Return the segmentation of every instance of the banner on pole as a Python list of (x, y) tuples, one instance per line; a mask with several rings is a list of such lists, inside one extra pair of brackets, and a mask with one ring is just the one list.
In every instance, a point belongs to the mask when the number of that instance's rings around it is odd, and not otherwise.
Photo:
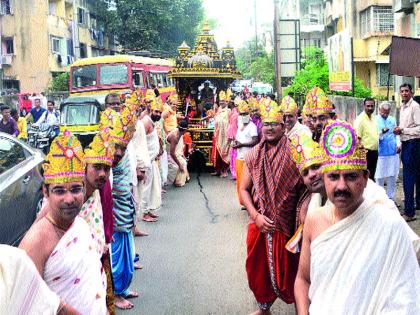
[(334, 35), (328, 39), (328, 53), (329, 75), (329, 86), (330, 90), (341, 91), (348, 92), (352, 90), (352, 50), (351, 39), (349, 31), (347, 29), (343, 31)]

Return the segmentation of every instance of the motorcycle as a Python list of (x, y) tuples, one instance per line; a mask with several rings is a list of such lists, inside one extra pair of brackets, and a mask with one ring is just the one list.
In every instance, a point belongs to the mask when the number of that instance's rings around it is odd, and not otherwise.
[(57, 127), (44, 123), (43, 123), (38, 126), (33, 126), (35, 125), (28, 126), (28, 141), (29, 145), (35, 148), (42, 150), (44, 154), (48, 154), (50, 145), (53, 140), (57, 134)]

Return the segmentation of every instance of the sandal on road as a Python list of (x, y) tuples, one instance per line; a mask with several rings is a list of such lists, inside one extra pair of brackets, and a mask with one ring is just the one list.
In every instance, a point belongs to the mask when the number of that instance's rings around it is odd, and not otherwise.
[(416, 217), (415, 216), (411, 217), (404, 214), (403, 216), (402, 214), (402, 216), (406, 222), (411, 222), (416, 220)]
[(120, 296), (118, 297), (116, 297), (115, 300), (114, 304), (116, 308), (123, 310), (126, 310), (131, 309), (135, 306), (131, 302)]
[(140, 295), (137, 292), (133, 291), (130, 290), (124, 297), (125, 299), (136, 298)]

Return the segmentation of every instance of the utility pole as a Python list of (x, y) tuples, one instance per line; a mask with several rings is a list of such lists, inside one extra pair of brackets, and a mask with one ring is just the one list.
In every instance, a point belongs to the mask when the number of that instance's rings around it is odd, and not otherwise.
[(255, 35), (255, 53), (256, 59), (258, 56), (258, 41), (257, 18), (257, 9), (256, 0), (254, 0), (254, 17)]
[(281, 66), (280, 61), (281, 63), (280, 54), (280, 38), (279, 31), (280, 33), (279, 18), (279, 0), (274, 0), (274, 22), (273, 26), (274, 30), (274, 50), (275, 60), (276, 82), (277, 98), (279, 102), (282, 98), (281, 76)]

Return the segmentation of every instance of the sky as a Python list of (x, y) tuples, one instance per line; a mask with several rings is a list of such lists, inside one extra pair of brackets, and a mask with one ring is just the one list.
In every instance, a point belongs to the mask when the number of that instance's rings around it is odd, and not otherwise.
[(232, 46), (236, 49), (242, 46), (243, 42), (251, 38), (255, 38), (254, 15), (254, 4), (256, 1), (257, 23), (257, 29), (259, 33), (263, 29), (261, 25), (272, 25), (274, 13), (273, 10), (273, 0), (203, 0), (203, 4), (206, 16), (209, 18), (217, 20), (218, 25), (217, 28), (210, 31), (215, 35), (215, 39), (218, 45), (219, 49), (225, 46), (226, 42), (229, 40)]

